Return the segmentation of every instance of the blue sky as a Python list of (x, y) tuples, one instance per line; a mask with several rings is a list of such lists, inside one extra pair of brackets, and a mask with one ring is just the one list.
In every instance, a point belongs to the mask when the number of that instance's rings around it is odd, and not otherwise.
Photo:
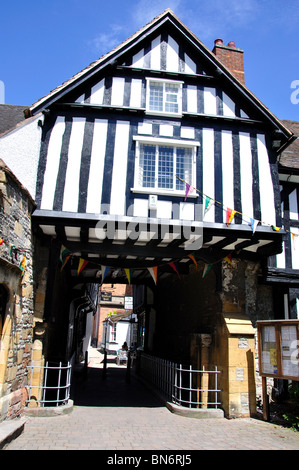
[[(0, 37), (1, 41), (0, 78), (5, 87), (4, 102), (8, 104), (30, 105), (110, 50), (146, 24), (167, 8), (171, 8), (180, 19), (208, 48), (212, 50), (215, 38), (222, 38), (225, 44), (231, 41), (244, 50), (245, 76), (246, 85), (276, 116), (282, 119), (299, 120), (299, 98), (299, 51), (298, 43), (299, 19), (299, 0), (202, 0), (29, 0), (16, 0), (12, 2), (3, 0), (1, 6), (1, 18)], [(291, 102), (292, 93), (296, 99)]]

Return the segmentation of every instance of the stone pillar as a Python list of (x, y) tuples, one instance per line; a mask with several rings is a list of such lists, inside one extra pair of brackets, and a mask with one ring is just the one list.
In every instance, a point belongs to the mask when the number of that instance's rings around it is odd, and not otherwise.
[(248, 281), (246, 278), (246, 262), (234, 259), (231, 267), (225, 262), (223, 262), (222, 271), (222, 290), (221, 294), (222, 306), (222, 311), (218, 316), (217, 327), (213, 344), (213, 355), (215, 364), (219, 365), (222, 371), (221, 378), (222, 399), (223, 407), (226, 417), (230, 418), (241, 417), (247, 417), (256, 414), (255, 360), (255, 329), (247, 313), (246, 284)]

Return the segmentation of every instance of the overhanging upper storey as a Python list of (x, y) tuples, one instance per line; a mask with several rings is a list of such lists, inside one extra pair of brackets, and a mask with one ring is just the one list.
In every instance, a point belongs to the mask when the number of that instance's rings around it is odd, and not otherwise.
[[(191, 262), (185, 246), (191, 245), (198, 258), (214, 261), (231, 252), (244, 256), (266, 256), (280, 251), (282, 232), (277, 155), (293, 139), (293, 135), (168, 9), (122, 44), (32, 106), (29, 113), (44, 112), (36, 192), (37, 209), (33, 217), (34, 223), (47, 235), (58, 239), (73, 252), (82, 253), (102, 264), (147, 267), (174, 261)], [(112, 223), (115, 231), (112, 236), (107, 236)], [(100, 233), (98, 223), (104, 224)]]

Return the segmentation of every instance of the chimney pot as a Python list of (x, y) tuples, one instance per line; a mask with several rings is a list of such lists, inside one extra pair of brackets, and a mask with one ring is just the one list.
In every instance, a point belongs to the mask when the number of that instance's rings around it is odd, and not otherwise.
[(215, 45), (219, 45), (217, 44), (222, 45), (223, 44), (223, 40), (219, 38), (215, 40), (214, 43)]
[(232, 47), (235, 48), (236, 46), (235, 47), (235, 42), (234, 41), (230, 41), (228, 44), (228, 47)]

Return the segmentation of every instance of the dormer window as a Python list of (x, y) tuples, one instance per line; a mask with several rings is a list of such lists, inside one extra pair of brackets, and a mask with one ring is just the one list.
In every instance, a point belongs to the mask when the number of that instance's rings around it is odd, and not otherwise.
[(153, 114), (176, 115), (180, 116), (182, 113), (182, 82), (176, 81), (168, 81), (157, 79), (147, 78), (146, 108), (147, 112)]

